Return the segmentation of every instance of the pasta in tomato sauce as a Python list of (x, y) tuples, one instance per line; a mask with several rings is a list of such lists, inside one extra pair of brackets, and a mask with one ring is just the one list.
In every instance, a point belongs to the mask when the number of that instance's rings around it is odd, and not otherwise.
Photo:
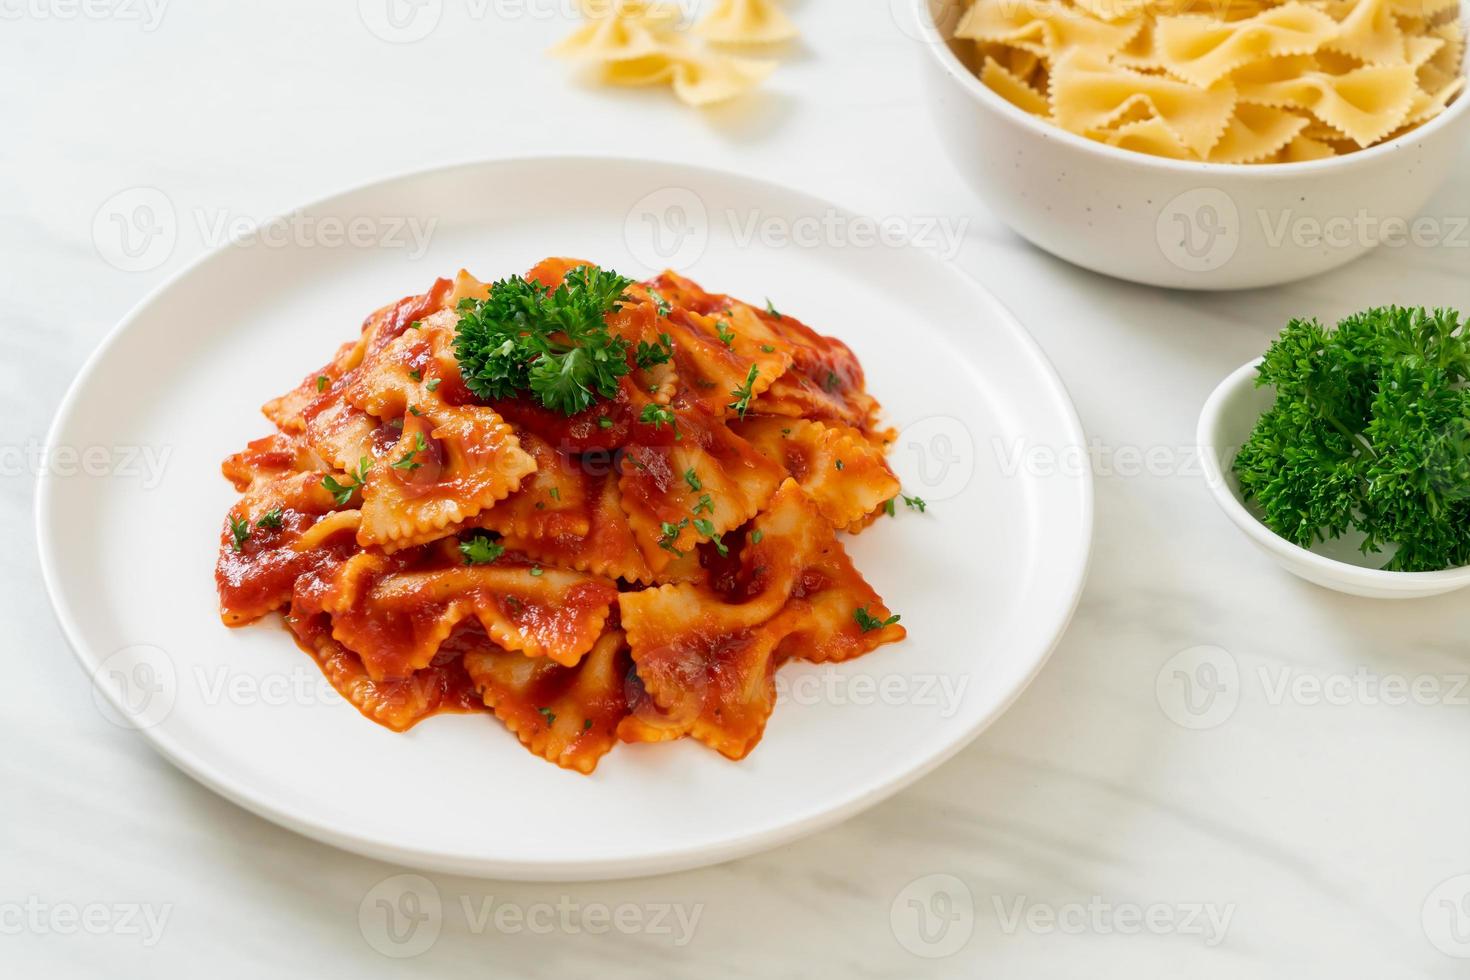
[(589, 773), (615, 744), (692, 738), (734, 760), (756, 746), (775, 703), (774, 673), (785, 661), (843, 662), (905, 637), (905, 629), (851, 563), (841, 538), (872, 526), (902, 491), (884, 456), (891, 439), (853, 352), (789, 315), (710, 292), (671, 271), (639, 284), (575, 259), (552, 258), (522, 276), (489, 285), (464, 272), (375, 312), (329, 362), (262, 410), (277, 429), (224, 461), (222, 471), (241, 494), (222, 527), (216, 577), (224, 624), (237, 628), (278, 612), (336, 690), (366, 717), (399, 732), (443, 710), (493, 714), (533, 753), (564, 768)]

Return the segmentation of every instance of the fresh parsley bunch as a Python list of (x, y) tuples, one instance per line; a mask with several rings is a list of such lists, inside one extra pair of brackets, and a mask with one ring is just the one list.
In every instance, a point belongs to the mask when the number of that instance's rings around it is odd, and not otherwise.
[(1271, 530), (1303, 547), (1356, 530), (1364, 534), (1364, 554), (1395, 548), (1386, 570), (1429, 571), (1470, 564), (1470, 352), (1470, 345), (1456, 311), (1385, 307), (1356, 314), (1329, 331), (1315, 321), (1293, 320), (1267, 351), (1256, 384), (1275, 388), (1276, 403), (1260, 420), (1233, 464), (1244, 494), (1257, 504)]
[(480, 398), (495, 399), (530, 392), (549, 408), (570, 416), (591, 407), (598, 398), (612, 398), (617, 392), (619, 379), (629, 372), (627, 341), (610, 335), (603, 317), (614, 310), (633, 281), (591, 264), (570, 270), (556, 290), (517, 276), (492, 284), (487, 300), (462, 300), (455, 347), (466, 386)]

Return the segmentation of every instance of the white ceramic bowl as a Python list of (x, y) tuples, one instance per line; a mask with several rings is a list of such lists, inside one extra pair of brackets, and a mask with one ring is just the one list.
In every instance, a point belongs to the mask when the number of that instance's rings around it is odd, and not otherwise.
[(1215, 389), (1205, 404), (1198, 423), (1197, 438), (1208, 486), (1224, 513), (1258, 546), (1288, 571), (1315, 584), (1344, 593), (1375, 598), (1418, 598), (1447, 593), (1470, 585), (1470, 566), (1434, 572), (1393, 572), (1380, 569), (1384, 556), (1364, 556), (1356, 549), (1361, 538), (1347, 536), (1306, 550), (1272, 532), (1246, 508), (1232, 465), (1239, 448), (1246, 442), (1257, 420), (1274, 403), (1274, 390), (1255, 386), (1259, 358), (1238, 368)]
[(1164, 287), (1215, 290), (1269, 286), (1301, 279), (1342, 265), (1381, 243), (1430, 242), (1458, 232), (1449, 220), (1426, 215), (1415, 232), (1415, 217), (1448, 174), (1470, 131), (1470, 95), (1461, 95), (1438, 118), (1392, 141), (1336, 159), (1288, 164), (1240, 165), (1181, 162), (1111, 147), (1065, 131), (1015, 107), (983, 85), (947, 40), (966, 4), (961, 0), (913, 0), (924, 47), (925, 98), (952, 162), (999, 217), (1032, 243), (1072, 263), (1118, 278)]

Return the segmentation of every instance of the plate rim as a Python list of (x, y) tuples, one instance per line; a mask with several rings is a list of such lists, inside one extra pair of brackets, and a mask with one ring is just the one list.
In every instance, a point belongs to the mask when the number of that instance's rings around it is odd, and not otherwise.
[[(714, 843), (704, 842), (610, 858), (551, 861), (486, 859), (404, 847), (374, 836), (340, 829), (252, 792), (199, 759), (191, 748), (154, 727), (127, 725), (157, 753), (194, 780), (247, 811), (308, 838), (365, 857), (432, 872), (519, 881), (582, 882), (643, 877), (710, 866), (767, 850), (832, 827), (903, 790), (959, 753), (1006, 713), (1045, 667), (1073, 620), (1088, 578), (1095, 539), (1095, 485), (1090, 466), (1076, 473), (1080, 553), (1069, 562), (1071, 580), (1064, 583), (1064, 611), (1032, 665), (991, 710), (934, 755), (831, 805), (792, 815), (781, 824)], [(404, 170), (364, 180), (287, 209), (267, 221), (322, 207), (354, 194), (467, 169), (545, 164), (593, 166), (610, 164), (679, 170), (693, 180), (733, 181), (754, 191), (802, 198), (853, 219), (869, 216), (826, 197), (773, 179), (676, 159), (653, 159), (619, 154), (537, 153), (472, 158)], [(159, 282), (125, 312), (83, 362), (58, 405), (43, 442), (48, 454), (73, 419), (81, 394), (116, 343), (156, 301), (188, 276), (231, 251), (240, 236), (205, 251)], [(51, 525), (54, 476), (43, 466), (35, 484), (34, 521), (41, 579), (53, 614), (79, 667), (124, 719), (128, 717), (110, 687), (93, 683), (96, 666), (63, 598)], [(987, 285), (953, 262), (906, 243), (902, 249), (920, 253), (988, 300), (1003, 325), (1048, 383), (1047, 396), (1058, 410), (1070, 441), (1085, 448), (1087, 436), (1067, 385), (1035, 337)]]

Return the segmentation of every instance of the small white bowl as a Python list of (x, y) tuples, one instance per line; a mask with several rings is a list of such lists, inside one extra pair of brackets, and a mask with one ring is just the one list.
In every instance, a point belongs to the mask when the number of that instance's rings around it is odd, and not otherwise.
[(1261, 416), (1274, 402), (1274, 390), (1255, 386), (1259, 358), (1242, 366), (1221, 382), (1206, 401), (1198, 423), (1197, 438), (1207, 484), (1224, 513), (1258, 546), (1288, 571), (1315, 584), (1344, 593), (1375, 598), (1417, 598), (1443, 594), (1470, 585), (1470, 566), (1432, 572), (1394, 572), (1375, 567), (1387, 560), (1383, 554), (1364, 556), (1356, 548), (1362, 538), (1348, 536), (1315, 546), (1315, 551), (1302, 548), (1271, 531), (1245, 506), (1233, 467), (1234, 458)]
[(1470, 132), (1470, 93), (1463, 93), (1436, 119), (1387, 143), (1340, 157), (1302, 163), (1247, 165), (1182, 162), (1113, 147), (1073, 134), (1015, 107), (980, 82), (948, 41), (965, 3), (961, 0), (914, 0), (919, 34), (929, 52), (923, 56), (927, 101), (944, 146), (956, 167), (998, 216), (1029, 241), (1071, 263), (1117, 278), (1163, 287), (1214, 290), (1262, 287), (1298, 280), (1340, 266), (1376, 246), (1431, 242), (1460, 232), (1449, 220), (1414, 218), (1448, 175)]

